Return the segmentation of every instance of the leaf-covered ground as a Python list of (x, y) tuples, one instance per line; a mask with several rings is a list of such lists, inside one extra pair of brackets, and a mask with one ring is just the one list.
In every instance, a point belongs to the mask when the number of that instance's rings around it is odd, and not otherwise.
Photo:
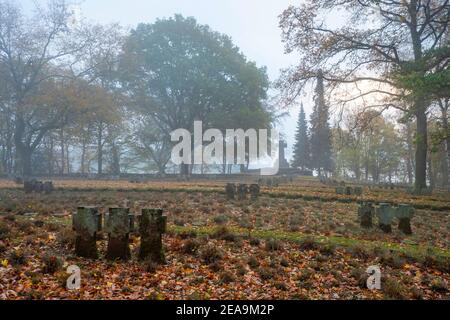
[[(52, 195), (27, 195), (4, 182), (0, 183), (4, 188), (0, 190), (0, 299), (423, 299), (450, 299), (448, 286), (450, 279), (449, 212), (417, 210), (412, 222), (413, 236), (404, 236), (394, 226), (392, 234), (386, 235), (375, 228), (369, 231), (360, 229), (356, 213), (357, 203), (309, 201), (298, 199), (271, 198), (264, 195), (257, 201), (229, 201), (219, 192), (190, 192), (177, 189), (190, 185), (185, 183), (164, 183), (175, 191), (158, 192), (125, 190), (114, 191), (115, 183), (91, 181), (84, 184), (77, 182), (78, 192), (68, 182)], [(74, 257), (70, 214), (80, 205), (98, 205), (104, 210), (111, 206), (130, 206), (135, 214), (143, 207), (163, 207), (169, 218), (169, 231), (164, 237), (166, 264), (157, 266), (150, 262), (135, 261), (139, 240), (137, 233), (131, 236), (130, 245), (134, 254), (130, 262), (108, 262), (102, 257), (95, 261)], [(82, 270), (82, 287), (80, 291), (68, 291), (65, 287), (67, 265), (77, 264)], [(366, 268), (372, 265), (380, 265), (382, 272), (382, 291), (372, 291), (365, 288)], [(97, 242), (102, 255), (106, 249), (106, 234)], [(200, 187), (210, 190), (213, 183), (192, 183), (191, 189)], [(89, 183), (98, 186), (87, 190)], [(298, 189), (303, 188), (304, 182), (299, 182)], [(99, 189), (99, 184), (106, 188)]]

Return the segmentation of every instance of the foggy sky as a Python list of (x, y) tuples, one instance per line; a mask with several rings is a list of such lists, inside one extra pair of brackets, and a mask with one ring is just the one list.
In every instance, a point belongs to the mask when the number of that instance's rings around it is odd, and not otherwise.
[[(90, 20), (105, 24), (117, 22), (126, 27), (133, 28), (139, 23), (152, 23), (158, 18), (170, 17), (176, 14), (195, 17), (200, 24), (207, 24), (215, 31), (226, 34), (232, 37), (233, 41), (250, 60), (256, 62), (258, 66), (266, 66), (271, 81), (275, 81), (278, 77), (281, 69), (298, 63), (294, 56), (284, 55), (284, 47), (281, 41), (281, 33), (278, 16), (291, 4), (299, 3), (299, 0), (211, 0), (85, 0), (80, 2), (82, 16)], [(299, 107), (295, 106), (290, 109), (290, 117), (286, 118), (278, 127), (280, 133), (287, 137), (288, 147), (287, 156), (290, 157), (294, 140), (297, 116)], [(40, 4), (45, 4), (45, 0), (18, 0), (27, 9), (32, 8), (34, 1)], [(304, 104), (308, 116), (312, 109), (312, 102), (305, 99)]]

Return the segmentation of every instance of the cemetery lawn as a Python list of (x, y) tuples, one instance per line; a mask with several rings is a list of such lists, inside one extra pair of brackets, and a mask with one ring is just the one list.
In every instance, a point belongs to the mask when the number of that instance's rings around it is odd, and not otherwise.
[[(312, 179), (300, 179), (274, 188), (263, 187), (259, 200), (227, 200), (224, 191), (225, 182), (154, 182), (134, 184), (123, 181), (55, 181), (56, 191), (49, 195), (25, 194), (20, 187), (9, 181), (0, 181), (0, 299), (450, 299), (450, 209), (449, 193), (438, 193), (428, 196), (412, 196), (402, 189), (388, 190), (365, 187), (362, 197), (336, 195), (332, 186), (324, 185)], [(71, 228), (71, 214), (78, 206), (97, 205), (105, 213), (108, 207), (127, 206), (135, 214), (143, 208), (163, 208), (168, 218), (168, 229), (163, 239), (165, 250), (166, 263), (160, 266), (150, 262), (139, 262), (136, 257), (140, 242), (138, 233), (130, 235), (132, 258), (129, 262), (109, 262), (104, 259), (108, 235), (100, 234), (97, 243), (100, 255), (99, 260), (90, 260), (76, 257), (73, 250), (74, 234)], [(407, 236), (401, 233), (394, 222), (391, 234), (386, 234), (377, 228), (367, 230), (360, 227), (357, 214), (358, 202), (367, 200), (411, 204), (417, 209), (411, 223), (414, 234)], [(380, 266), (382, 273), (382, 289), (373, 291), (366, 289), (366, 269), (374, 264)], [(81, 267), (81, 290), (71, 292), (65, 288), (68, 275), (65, 271), (70, 264)]]

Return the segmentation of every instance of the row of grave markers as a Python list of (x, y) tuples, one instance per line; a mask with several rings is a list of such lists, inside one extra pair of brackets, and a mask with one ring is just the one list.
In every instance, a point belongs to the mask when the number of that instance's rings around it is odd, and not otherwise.
[(249, 185), (245, 184), (238, 184), (228, 183), (225, 188), (225, 191), (228, 199), (231, 200), (235, 199), (240, 200), (246, 200), (249, 194), (252, 200), (256, 200), (259, 197), (260, 193), (260, 188), (259, 184), (253, 184)]
[(48, 181), (44, 182), (36, 180), (31, 180), (27, 181), (24, 181), (24, 189), (25, 193), (34, 193), (32, 192), (39, 193), (51, 194), (54, 190), (53, 182), (52, 181)]
[(143, 209), (140, 215), (136, 216), (130, 213), (130, 208), (109, 208), (108, 213), (104, 217), (100, 212), (98, 207), (79, 207), (72, 218), (73, 228), (76, 232), (75, 251), (77, 256), (94, 259), (98, 259), (97, 242), (97, 234), (102, 231), (108, 234), (108, 243), (106, 257), (109, 260), (127, 260), (131, 258), (129, 243), (129, 235), (134, 231), (135, 218), (138, 218), (139, 226), (138, 230), (141, 238), (141, 244), (139, 250), (139, 260), (150, 260), (156, 263), (161, 263), (165, 261), (162, 243), (162, 234), (166, 232), (167, 217), (163, 215), (163, 209)]
[(387, 203), (380, 203), (378, 207), (375, 207), (372, 202), (365, 202), (360, 205), (358, 210), (358, 214), (360, 219), (360, 223), (363, 228), (372, 228), (373, 226), (372, 220), (375, 215), (378, 217), (379, 227), (382, 230), (386, 233), (390, 233), (392, 231), (391, 224), (396, 217), (399, 220), (398, 229), (407, 235), (412, 234), (411, 223), (410, 221), (414, 214), (414, 209), (411, 205), (401, 204), (397, 207), (392, 206)]
[(344, 187), (345, 186), (340, 186), (335, 189), (336, 190), (336, 194), (345, 195), (354, 195), (361, 196), (363, 192), (363, 188), (358, 186), (356, 187), (352, 187), (348, 186)]

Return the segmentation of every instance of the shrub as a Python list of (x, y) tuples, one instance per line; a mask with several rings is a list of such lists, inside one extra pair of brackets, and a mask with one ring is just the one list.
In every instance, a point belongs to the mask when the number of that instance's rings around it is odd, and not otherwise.
[(359, 244), (356, 245), (350, 248), (350, 253), (351, 253), (353, 257), (361, 259), (367, 259), (369, 256), (370, 255), (368, 250), (363, 246)]
[(332, 244), (326, 244), (322, 246), (321, 246), (320, 250), (319, 250), (321, 254), (326, 256), (330, 256), (334, 255), (336, 249), (336, 245)]
[(320, 254), (316, 256), (316, 260), (321, 263), (328, 261), (329, 258), (327, 256)]
[(0, 254), (4, 253), (5, 251), (6, 253), (7, 248), (5, 244), (1, 242), (0, 243)]
[(185, 221), (180, 219), (176, 219), (175, 218), (174, 223), (176, 226), (184, 227), (185, 225)]
[(146, 272), (151, 273), (155, 273), (158, 267), (158, 264), (153, 261), (154, 260), (149, 259), (144, 262), (145, 270)]
[(387, 278), (382, 285), (382, 290), (384, 294), (387, 299), (399, 300), (403, 300), (406, 298), (405, 293), (405, 288), (397, 281), (391, 278)]
[(282, 247), (281, 242), (278, 240), (271, 238), (272, 239), (268, 239), (265, 243), (265, 247), (267, 251), (277, 251), (281, 249)]
[(16, 224), (19, 231), (26, 233), (30, 233), (33, 225), (30, 221), (26, 220), (21, 220), (23, 221), (17, 221)]
[(247, 272), (247, 270), (244, 265), (240, 264), (237, 267), (237, 274), (241, 276), (244, 276)]
[(238, 236), (232, 233), (224, 226), (222, 226), (217, 229), (212, 236), (213, 238), (223, 240), (230, 242), (234, 242), (237, 241), (238, 237)]
[(433, 291), (438, 292), (444, 293), (448, 291), (447, 283), (443, 279), (439, 278), (436, 278), (432, 280), (430, 284), (430, 287)]
[(221, 226), (216, 229), (212, 235), (212, 238), (218, 239), (222, 239), (222, 238), (230, 233), (227, 227), (223, 226)]
[(220, 283), (225, 284), (226, 284), (237, 281), (236, 280), (236, 278), (231, 272), (227, 271), (225, 271), (221, 273), (220, 278)]
[(292, 216), (291, 216), (289, 220), (289, 225), (292, 227), (297, 227), (302, 223), (303, 219), (302, 215), (296, 214)]
[(319, 246), (318, 245), (314, 239), (311, 237), (309, 236), (301, 240), (299, 245), (301, 250), (314, 250), (318, 249)]
[(288, 290), (286, 289), (288, 289), (286, 284), (285, 283), (280, 281), (276, 281), (274, 284), (274, 287), (279, 290), (286, 291)]
[(358, 286), (362, 289), (368, 288), (367, 287), (367, 280), (369, 276), (363, 269), (359, 268), (355, 268), (351, 271), (351, 275), (357, 282)]
[(70, 228), (67, 227), (62, 229), (57, 233), (56, 238), (57, 242), (62, 245), (66, 245), (72, 247), (74, 246), (76, 238), (76, 233)]
[(214, 219), (213, 219), (216, 224), (222, 225), (228, 222), (228, 217), (224, 215), (217, 215), (219, 216), (215, 216)]
[(178, 207), (177, 207), (173, 209), (173, 213), (176, 214), (181, 214), (183, 212), (182, 208)]
[(60, 258), (56, 256), (52, 255), (44, 255), (43, 260), (42, 258), (43, 264), (42, 272), (45, 274), (53, 274), (61, 269), (63, 264)]
[(16, 219), (15, 215), (11, 214), (10, 214), (6, 216), (5, 215), (4, 220), (11, 222), (15, 222), (16, 220)]
[(220, 249), (213, 245), (214, 244), (209, 244), (202, 250), (201, 255), (201, 259), (207, 264), (211, 264), (222, 259), (223, 255), (223, 254)]
[(179, 237), (182, 239), (196, 238), (197, 237), (197, 233), (194, 231), (187, 231), (189, 232), (184, 232), (180, 233)]
[(240, 237), (233, 233), (229, 233), (225, 235), (222, 238), (222, 240), (229, 242), (238, 242), (239, 244)]
[(8, 238), (10, 234), (11, 230), (11, 229), (7, 224), (2, 221), (0, 221), (0, 240), (3, 240)]
[(27, 260), (27, 256), (25, 252), (22, 250), (13, 250), (10, 254), (8, 258), (12, 265), (19, 266), (17, 265), (22, 265), (26, 264)]
[(56, 232), (60, 230), (61, 230), (62, 226), (60, 224), (52, 222), (51, 222), (46, 225), (46, 229), (50, 232)]
[(33, 224), (35, 224), (33, 225), (40, 228), (44, 226), (44, 221), (40, 220), (36, 220), (36, 222), (35, 220)]
[(424, 296), (424, 292), (422, 290), (415, 287), (414, 287), (411, 292), (412, 294), (413, 299), (419, 300), (423, 300)]
[(32, 289), (23, 294), (24, 299), (27, 300), (32, 300), (34, 301), (39, 300), (43, 300), (45, 299), (43, 293), (37, 290)]
[(389, 266), (393, 268), (402, 268), (406, 262), (406, 261), (397, 254), (386, 252), (380, 258), (380, 262), (385, 265)]
[(259, 264), (258, 260), (254, 257), (253, 256), (248, 259), (248, 264), (250, 268), (254, 269), (258, 268), (260, 264)]
[(301, 273), (298, 277), (298, 280), (302, 282), (305, 281), (309, 280), (312, 276), (314, 272), (310, 269), (303, 269)]
[(244, 218), (245, 219), (239, 219), (238, 223), (241, 228), (245, 228), (247, 229), (252, 227), (252, 225), (250, 221), (248, 219)]
[(260, 239), (256, 238), (252, 238), (254, 237), (250, 238), (250, 242), (249, 240), (250, 245), (255, 246), (259, 246), (261, 242)]
[(289, 261), (285, 258), (283, 257), (280, 261), (280, 265), (284, 267), (289, 267)]
[(55, 277), (59, 285), (63, 288), (67, 288), (67, 281), (70, 276), (70, 274), (69, 274), (64, 271), (60, 271), (55, 274)]
[(224, 268), (223, 264), (219, 261), (217, 261), (213, 262), (213, 263), (209, 265), (210, 269), (214, 272), (218, 272), (223, 270)]
[(275, 277), (275, 273), (273, 269), (266, 267), (262, 267), (258, 270), (259, 276), (260, 276), (262, 280), (269, 280)]
[(200, 241), (199, 241), (196, 239), (188, 239), (184, 244), (182, 249), (183, 253), (190, 254), (196, 254), (201, 245)]

